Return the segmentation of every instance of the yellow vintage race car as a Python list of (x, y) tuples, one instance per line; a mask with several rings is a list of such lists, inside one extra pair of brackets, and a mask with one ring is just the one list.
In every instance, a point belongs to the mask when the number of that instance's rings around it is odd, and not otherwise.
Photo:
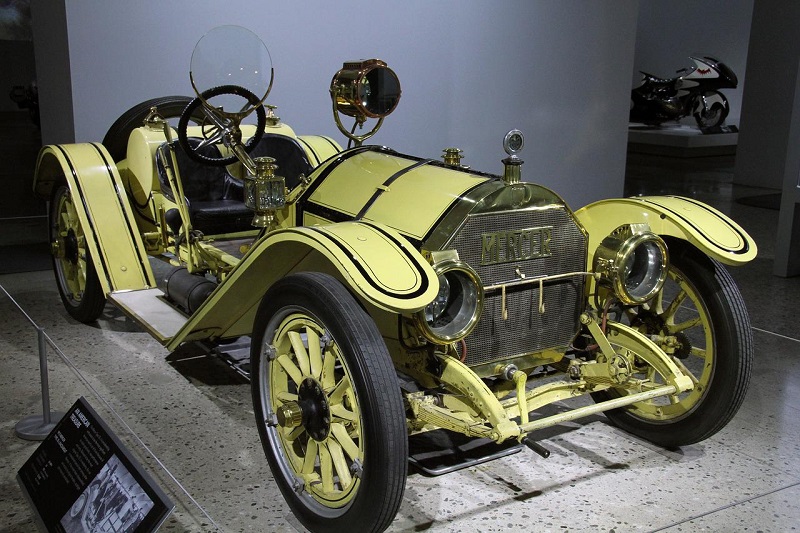
[(750, 379), (753, 351), (749, 319), (740, 293), (723, 265), (737, 266), (755, 258), (757, 246), (740, 226), (713, 208), (685, 197), (643, 197), (604, 200), (572, 211), (555, 192), (521, 179), (523, 132), (511, 129), (502, 142), (507, 155), (498, 176), (462, 167), (458, 149), (445, 149), (443, 160), (424, 159), (366, 143), (398, 104), (401, 92), (398, 76), (381, 60), (346, 62), (329, 85), (335, 122), (351, 144), (345, 150), (329, 136), (297, 135), (265, 102), (274, 78), (268, 50), (254, 33), (227, 25), (211, 31), (198, 42), (191, 60), (191, 81), (197, 97), (163, 97), (134, 106), (112, 126), (103, 143), (44, 146), (40, 154), (33, 188), (50, 202), (50, 235), (57, 284), (66, 309), (79, 322), (95, 321), (108, 301), (125, 312), (171, 350), (196, 339), (215, 344), (250, 337), (250, 373), (256, 422), (273, 476), (297, 518), (311, 531), (382, 531), (391, 523), (401, 502), (406, 480), (409, 436), (439, 429), (492, 443), (524, 445), (545, 457), (550, 453), (536, 440), (537, 430), (603, 411), (615, 425), (664, 447), (676, 447), (706, 439), (726, 425), (741, 405)]

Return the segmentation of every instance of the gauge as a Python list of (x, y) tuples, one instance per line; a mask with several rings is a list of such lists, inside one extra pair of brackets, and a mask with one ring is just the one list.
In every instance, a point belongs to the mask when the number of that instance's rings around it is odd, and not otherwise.
[(503, 145), (507, 154), (514, 155), (520, 152), (524, 145), (524, 137), (521, 131), (517, 129), (513, 129), (505, 135)]

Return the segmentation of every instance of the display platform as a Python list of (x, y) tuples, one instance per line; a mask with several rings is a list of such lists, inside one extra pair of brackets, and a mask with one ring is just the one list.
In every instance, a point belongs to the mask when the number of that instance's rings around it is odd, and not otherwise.
[(630, 123), (628, 131), (628, 152), (658, 155), (665, 155), (684, 158), (726, 155), (735, 155), (738, 142), (738, 128), (734, 126), (724, 126), (719, 133), (703, 133), (695, 126), (679, 124), (670, 124), (654, 126), (637, 123)]

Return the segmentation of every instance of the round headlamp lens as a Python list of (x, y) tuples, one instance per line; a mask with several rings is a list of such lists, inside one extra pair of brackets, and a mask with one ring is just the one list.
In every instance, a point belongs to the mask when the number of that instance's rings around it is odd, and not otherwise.
[(417, 323), (425, 337), (434, 342), (442, 344), (452, 342), (468, 335), (476, 325), (481, 313), (483, 302), (482, 287), (478, 276), (469, 266), (460, 262), (449, 262), (445, 265), (439, 265), (435, 267), (438, 274), (440, 289), (435, 299), (416, 315)]
[(655, 241), (646, 241), (635, 248), (628, 257), (623, 268), (622, 278), (624, 282), (626, 292), (635, 300), (650, 299), (658, 290), (662, 282), (664, 258), (661, 249)]
[(442, 316), (446, 310), (448, 302), (450, 298), (450, 283), (445, 275), (439, 275), (438, 278), (440, 287), (436, 297), (425, 309), (425, 319), (430, 324), (435, 324)]
[(633, 232), (620, 229), (602, 241), (595, 254), (594, 268), (600, 275), (601, 282), (612, 289), (621, 302), (628, 305), (638, 305), (652, 298), (660, 291), (667, 276), (668, 259), (666, 244), (659, 236), (649, 231)]

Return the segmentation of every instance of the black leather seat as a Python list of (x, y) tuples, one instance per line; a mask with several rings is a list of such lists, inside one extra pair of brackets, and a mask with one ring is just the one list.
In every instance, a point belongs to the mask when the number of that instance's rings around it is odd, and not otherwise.
[(265, 133), (257, 145), (250, 153), (251, 157), (257, 157), (268, 156), (274, 158), (278, 167), (276, 175), (285, 177), (287, 189), (291, 190), (300, 183), (300, 175), (307, 176), (314, 170), (307, 157), (305, 151), (295, 139), (281, 135)]
[[(192, 227), (206, 235), (240, 232), (253, 229), (251, 223), (254, 213), (244, 205), (243, 183), (229, 174), (225, 167), (214, 167), (192, 160), (176, 142), (175, 154), (188, 207)], [(160, 156), (157, 160), (157, 167), (162, 193), (169, 199), (175, 202), (175, 196), (169, 183), (163, 163)], [(197, 149), (204, 155), (217, 158), (221, 157), (219, 150), (214, 144)], [(189, 138), (189, 143), (196, 148), (202, 140), (198, 138)]]
[[(246, 231), (252, 229), (253, 212), (244, 205), (243, 183), (228, 173), (226, 167), (214, 167), (191, 159), (184, 151), (180, 145), (176, 143), (176, 158), (193, 228), (209, 235)], [(296, 140), (282, 135), (266, 133), (250, 153), (251, 157), (269, 156), (274, 158), (278, 166), (277, 175), (285, 177), (287, 188), (291, 190), (301, 182), (301, 176), (308, 176), (313, 169), (303, 149)], [(158, 157), (157, 166), (162, 192), (170, 200), (175, 201), (175, 196), (168, 181), (162, 159)], [(215, 145), (208, 145), (197, 149), (201, 154), (215, 158), (221, 157), (219, 150)], [(190, 145), (197, 147), (202, 142), (201, 138), (188, 138)]]

